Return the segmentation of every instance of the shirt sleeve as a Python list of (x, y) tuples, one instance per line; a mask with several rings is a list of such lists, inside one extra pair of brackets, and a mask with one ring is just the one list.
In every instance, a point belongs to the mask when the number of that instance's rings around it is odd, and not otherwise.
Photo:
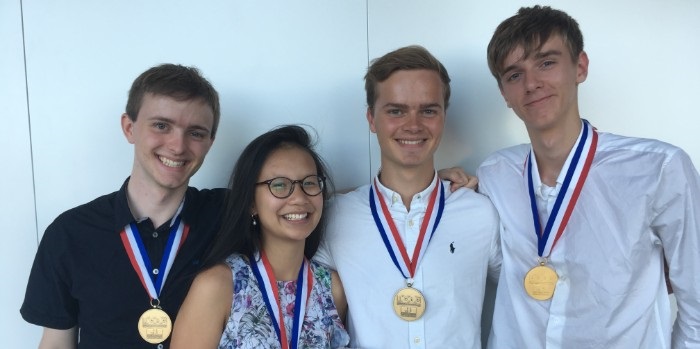
[(653, 213), (652, 227), (662, 241), (665, 256), (668, 263), (670, 280), (678, 304), (678, 313), (672, 336), (672, 348), (700, 348), (700, 178), (690, 159), (686, 153), (679, 149), (669, 159), (662, 169), (658, 189), (653, 202)]
[(328, 215), (328, 220), (325, 231), (318, 248), (314, 255), (313, 260), (327, 267), (332, 270), (338, 270), (333, 259), (329, 240), (332, 239), (331, 235), (334, 229), (337, 209), (335, 206), (337, 205), (336, 201), (333, 198), (328, 204), (323, 214)]
[(27, 322), (44, 327), (56, 329), (69, 329), (77, 325), (78, 302), (71, 294), (70, 277), (66, 270), (66, 261), (63, 257), (65, 250), (66, 242), (61, 240), (65, 237), (54, 223), (48, 228), (43, 236), (34, 260), (26, 289), (25, 298), (20, 310), (21, 315)]
[(330, 249), (328, 243), (327, 238), (324, 237), (321, 242), (318, 249), (315, 254), (313, 260), (333, 270), (337, 270), (337, 269), (333, 260)]
[[(501, 243), (500, 245), (501, 228), (500, 219), (494, 206), (495, 215), (497, 222), (494, 227), (495, 231), (493, 235), (489, 262), (488, 277), (491, 282), (497, 283), (500, 274), (502, 262)], [(488, 188), (488, 181), (481, 180), (483, 177), (483, 172), (481, 166), (477, 171), (477, 175), (480, 181), (478, 192), (490, 199)]]

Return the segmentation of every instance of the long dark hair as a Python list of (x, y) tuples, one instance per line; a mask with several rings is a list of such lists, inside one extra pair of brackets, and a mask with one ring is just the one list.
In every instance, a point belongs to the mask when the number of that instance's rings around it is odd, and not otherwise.
[[(288, 146), (297, 147), (306, 151), (314, 160), (317, 170), (317, 175), (326, 178), (322, 194), (325, 206), (335, 190), (327, 167), (322, 159), (314, 149), (315, 142), (304, 127), (296, 125), (285, 125), (273, 129), (259, 136), (249, 143), (240, 155), (237, 161), (229, 182), (229, 192), (225, 202), (225, 208), (222, 214), (221, 227), (217, 236), (208, 254), (204, 260), (204, 268), (208, 268), (224, 261), (230, 254), (237, 253), (244, 255), (250, 255), (260, 250), (262, 241), (259, 226), (252, 225), (251, 209), (255, 199), (256, 182), (264, 164), (271, 153), (282, 147)], [(325, 210), (317, 226), (306, 239), (304, 253), (307, 258), (312, 258), (319, 246), (326, 220)]]

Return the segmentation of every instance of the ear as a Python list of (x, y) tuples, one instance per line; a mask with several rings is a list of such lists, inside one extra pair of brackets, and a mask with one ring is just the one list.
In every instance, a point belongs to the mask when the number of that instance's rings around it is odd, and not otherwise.
[(376, 128), (374, 122), (374, 116), (371, 107), (368, 107), (366, 112), (366, 116), (371, 132), (376, 133)]
[(583, 51), (579, 54), (577, 62), (577, 76), (576, 80), (577, 84), (579, 84), (585, 81), (587, 77), (588, 72), (589, 60), (585, 51)]
[(121, 117), (121, 124), (122, 130), (126, 138), (130, 144), (134, 144), (134, 134), (133, 136), (134, 123), (131, 119), (127, 113), (123, 113)]

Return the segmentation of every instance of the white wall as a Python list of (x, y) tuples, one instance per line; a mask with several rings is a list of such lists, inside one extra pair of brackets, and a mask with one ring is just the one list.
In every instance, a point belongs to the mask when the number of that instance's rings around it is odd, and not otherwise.
[(29, 119), (28, 115), (24, 69), (21, 19), (19, 1), (0, 0), (0, 106), (1, 110), (0, 123), (3, 129), (0, 144), (4, 166), (0, 174), (0, 227), (0, 274), (3, 280), (0, 289), (0, 347), (12, 348), (35, 347), (40, 333), (39, 329), (22, 321), (19, 312), (19, 306), (24, 296), (24, 290), (38, 242), (32, 181), (32, 161)]
[[(320, 150), (331, 166), (339, 189), (365, 184), (378, 168), (378, 148), (365, 123), (363, 79), (368, 60), (407, 44), (422, 44), (444, 62), (453, 79), (453, 93), (447, 127), (438, 159), (438, 167), (460, 165), (472, 172), (492, 150), (527, 140), (520, 121), (505, 106), (485, 63), (485, 46), (498, 23), (528, 3), (510, 0), (496, 2), (403, 0), (193, 1), (80, 1), (0, 0), (0, 100), (4, 114), (2, 125), (9, 126), (0, 140), (7, 164), (0, 178), (2, 193), (0, 221), (5, 230), (0, 248), (0, 270), (11, 286), (0, 288), (0, 340), (3, 347), (32, 348), (38, 343), (39, 329), (24, 323), (18, 313), (37, 241), (45, 228), (60, 212), (118, 188), (131, 169), (132, 150), (121, 134), (119, 122), (131, 81), (141, 72), (154, 64), (172, 62), (198, 66), (219, 90), (222, 100), (222, 119), (219, 134), (206, 163), (191, 183), (200, 187), (224, 186), (238, 152), (255, 136), (281, 123), (306, 123), (315, 126), (321, 137)], [(700, 56), (700, 1), (692, 0), (559, 1), (548, 3), (573, 15), (582, 27), (591, 64), (588, 80), (580, 87), (581, 113), (601, 130), (660, 139), (681, 146), (700, 165), (700, 144), (694, 139), (700, 130), (694, 105), (700, 90), (695, 77), (696, 57)], [(26, 45), (26, 63), (22, 44)]]

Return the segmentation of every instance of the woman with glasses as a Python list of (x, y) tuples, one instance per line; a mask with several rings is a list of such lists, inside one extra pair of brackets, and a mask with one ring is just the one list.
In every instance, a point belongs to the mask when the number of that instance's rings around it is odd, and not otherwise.
[(333, 190), (326, 166), (313, 148), (312, 140), (304, 128), (292, 125), (274, 129), (256, 138), (244, 149), (237, 162), (229, 184), (230, 190), (219, 235), (204, 263), (204, 270), (195, 279), (177, 317), (171, 344), (172, 348), (334, 348), (346, 346), (350, 338), (342, 325), (347, 305), (339, 278), (336, 273), (311, 260), (320, 242), (325, 220), (323, 209)]

